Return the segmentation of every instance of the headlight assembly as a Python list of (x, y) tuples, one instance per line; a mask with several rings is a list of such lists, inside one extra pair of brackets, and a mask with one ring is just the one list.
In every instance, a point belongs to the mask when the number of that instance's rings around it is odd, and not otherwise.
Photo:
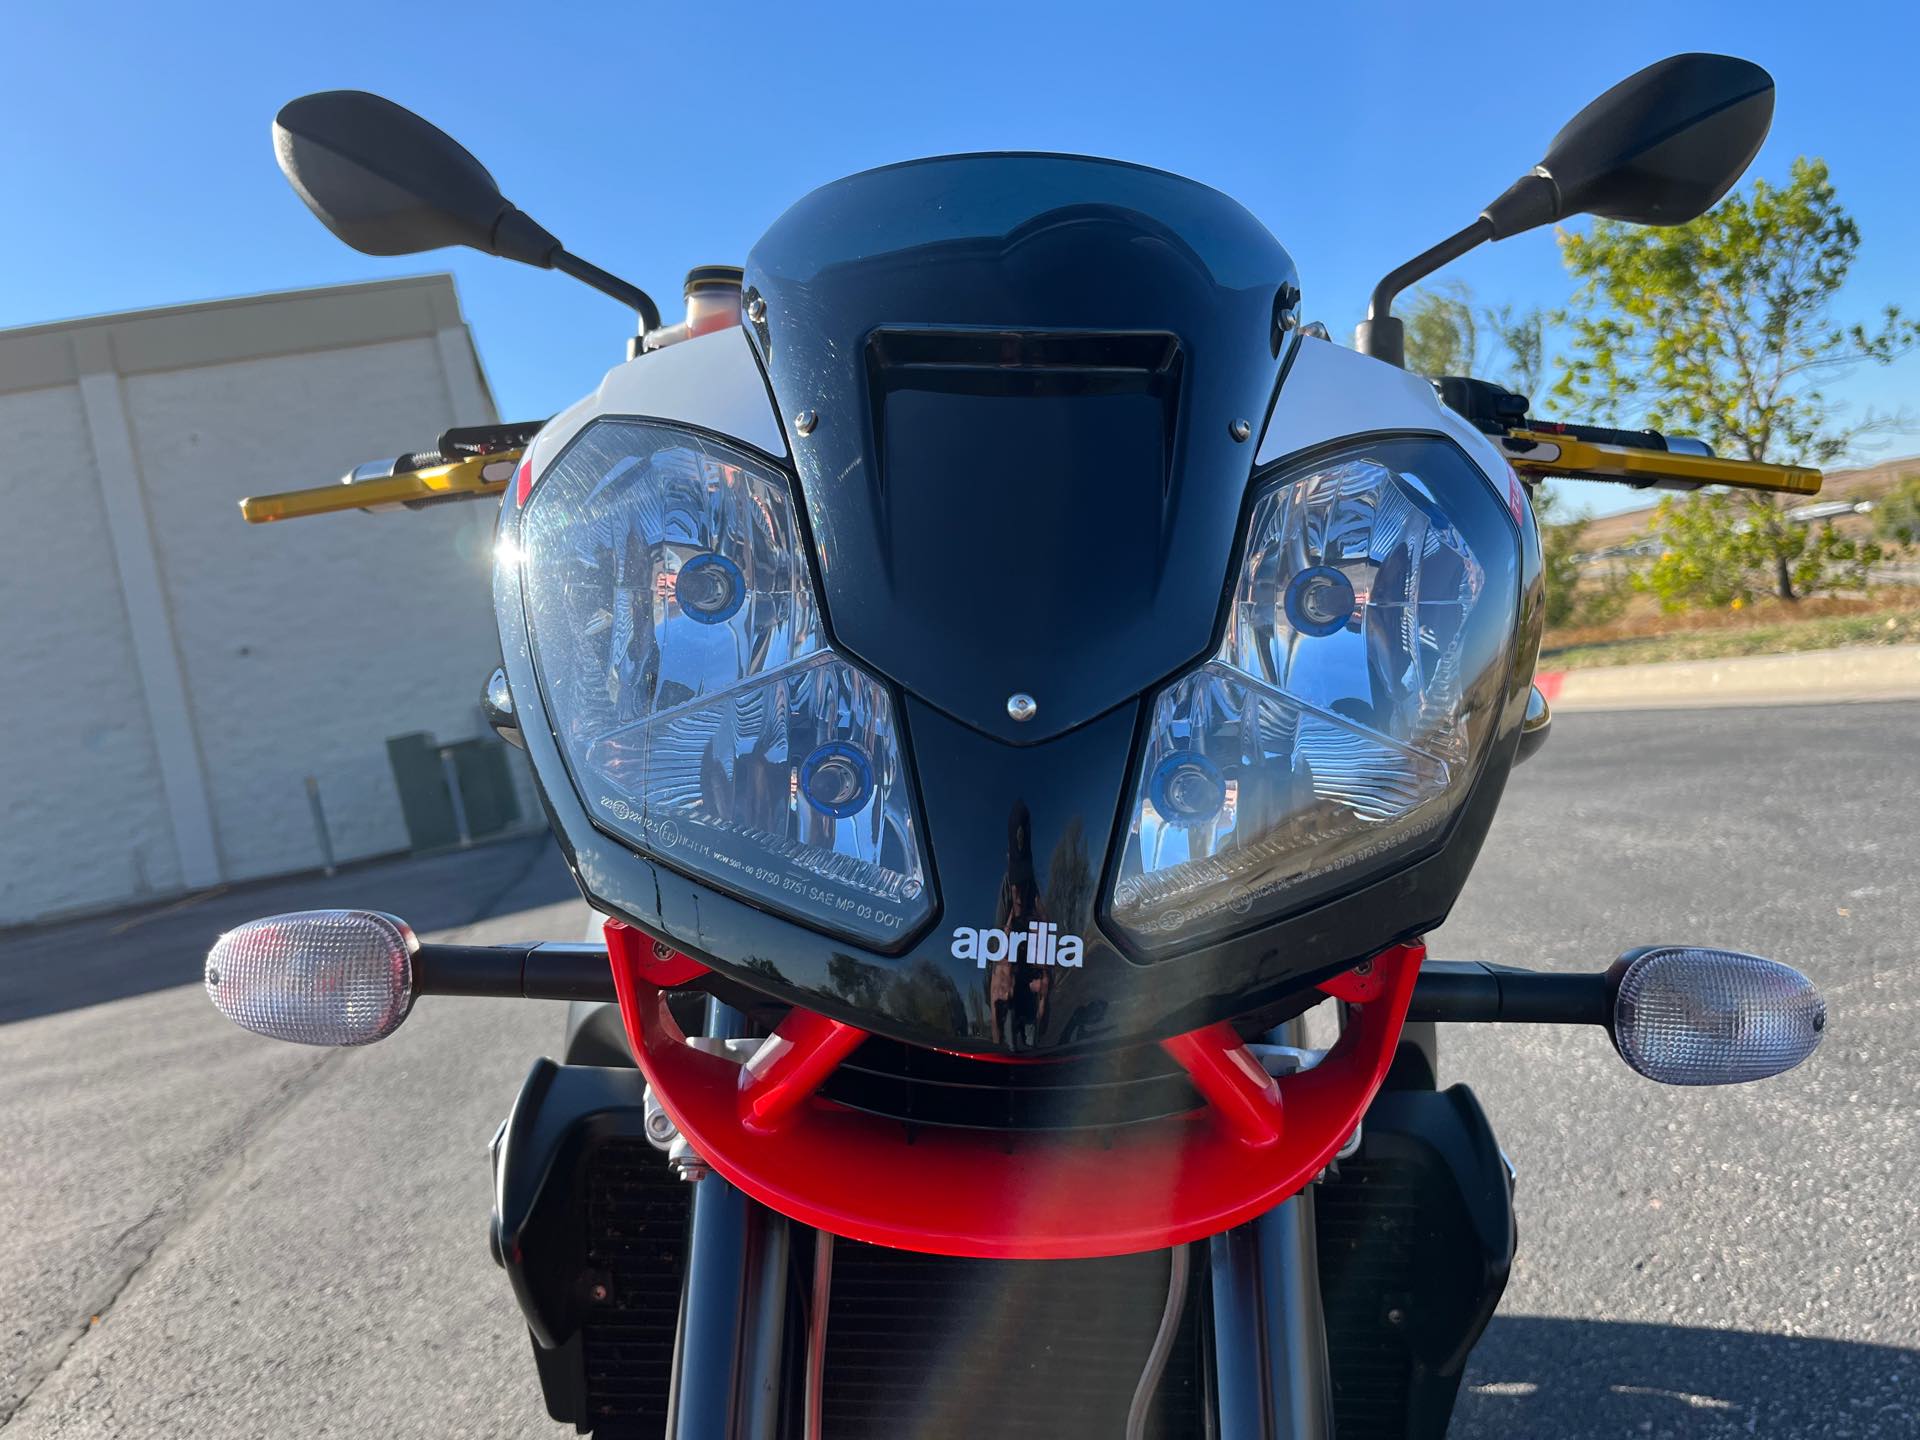
[(542, 479), (521, 521), (519, 559), (534, 661), (556, 736), (582, 800), (599, 825), (663, 861), (759, 903), (882, 948), (901, 940), (932, 911), (920, 834), (887, 688), (827, 648), (787, 482), (763, 463), (714, 440), (646, 422), (601, 421), (588, 428)]
[(1258, 924), (1357, 883), (1437, 835), (1467, 791), (1503, 699), (1516, 626), (1519, 550), (1516, 524), (1487, 482), (1455, 448), (1438, 440), (1403, 438), (1362, 444), (1284, 471), (1257, 494), (1234, 581), (1225, 640), (1212, 661), (1159, 691), (1135, 781), (1109, 910), (1116, 927), (1148, 952), (1174, 950)]

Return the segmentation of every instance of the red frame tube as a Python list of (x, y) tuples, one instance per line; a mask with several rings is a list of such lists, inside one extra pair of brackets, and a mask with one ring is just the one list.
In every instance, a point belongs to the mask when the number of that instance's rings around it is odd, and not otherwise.
[(746, 1064), (690, 1046), (669, 1012), (662, 980), (699, 970), (697, 962), (658, 953), (650, 936), (611, 922), (606, 932), (615, 987), (632, 1048), (660, 1103), (705, 1162), (752, 1197), (801, 1223), (854, 1239), (921, 1252), (997, 1258), (1076, 1258), (1160, 1249), (1221, 1232), (1269, 1210), (1313, 1180), (1346, 1141), (1385, 1079), (1425, 950), (1418, 942), (1376, 955), (1366, 975), (1368, 998), (1354, 1005), (1341, 1040), (1318, 1066), (1278, 1081), (1267, 1075), (1229, 1024), (1215, 1024), (1161, 1042), (1192, 1078), (1207, 1105), (1183, 1115), (1085, 1133), (1030, 1135), (928, 1126), (908, 1137), (902, 1124), (827, 1101), (816, 1093), (819, 1084), (866, 1036), (859, 1028), (796, 1008)]

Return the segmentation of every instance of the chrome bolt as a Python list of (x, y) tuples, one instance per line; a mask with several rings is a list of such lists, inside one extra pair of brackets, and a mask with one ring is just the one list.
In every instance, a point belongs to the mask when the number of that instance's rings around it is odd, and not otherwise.
[(657, 1144), (669, 1143), (677, 1137), (677, 1128), (669, 1115), (663, 1110), (654, 1110), (646, 1116), (645, 1124), (649, 1137)]
[(1251, 432), (1250, 422), (1245, 419), (1235, 419), (1229, 427), (1229, 433), (1236, 442), (1244, 442), (1250, 438)]
[(747, 302), (746, 313), (748, 320), (757, 324), (764, 321), (767, 311), (765, 299), (759, 296), (755, 296)]
[(817, 412), (810, 409), (804, 409), (796, 414), (793, 422), (796, 432), (803, 437), (811, 434), (817, 426), (818, 420)]
[(1032, 696), (1022, 692), (1013, 694), (1007, 701), (1006, 706), (1009, 717), (1016, 722), (1025, 722), (1031, 720), (1037, 712), (1037, 703)]

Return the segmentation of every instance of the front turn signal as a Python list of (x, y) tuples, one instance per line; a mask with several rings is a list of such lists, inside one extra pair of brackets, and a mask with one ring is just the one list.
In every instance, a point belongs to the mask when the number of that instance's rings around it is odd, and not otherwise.
[(406, 923), (384, 913), (354, 910), (315, 910), (254, 920), (220, 936), (207, 957), (204, 983), (215, 1006), (238, 1026), (271, 1038), (310, 1045), (349, 1046), (369, 1043), (391, 1034), (408, 1015), (415, 992), (413, 970), (419, 943)]
[(1678, 1085), (1718, 1085), (1763, 1079), (1789, 1071), (1808, 1058), (1822, 1041), (1826, 1022), (1826, 1004), (1810, 980), (1790, 966), (1744, 953), (1685, 946), (1639, 948), (1622, 956), (1609, 973), (1613, 997), (1610, 1031), (1621, 1057), (1637, 1072), (1659, 1082)]

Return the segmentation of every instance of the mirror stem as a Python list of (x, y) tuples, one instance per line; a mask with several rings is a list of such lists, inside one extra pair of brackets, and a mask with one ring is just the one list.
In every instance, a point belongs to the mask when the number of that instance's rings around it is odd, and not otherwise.
[(550, 262), (552, 267), (625, 304), (638, 313), (640, 328), (643, 334), (660, 328), (662, 321), (657, 305), (646, 292), (562, 249), (551, 253)]
[(1390, 313), (1393, 302), (1402, 290), (1495, 236), (1493, 223), (1484, 216), (1392, 271), (1377, 284), (1371, 296), (1366, 320), (1356, 327), (1355, 345), (1359, 353), (1405, 368), (1404, 324)]

